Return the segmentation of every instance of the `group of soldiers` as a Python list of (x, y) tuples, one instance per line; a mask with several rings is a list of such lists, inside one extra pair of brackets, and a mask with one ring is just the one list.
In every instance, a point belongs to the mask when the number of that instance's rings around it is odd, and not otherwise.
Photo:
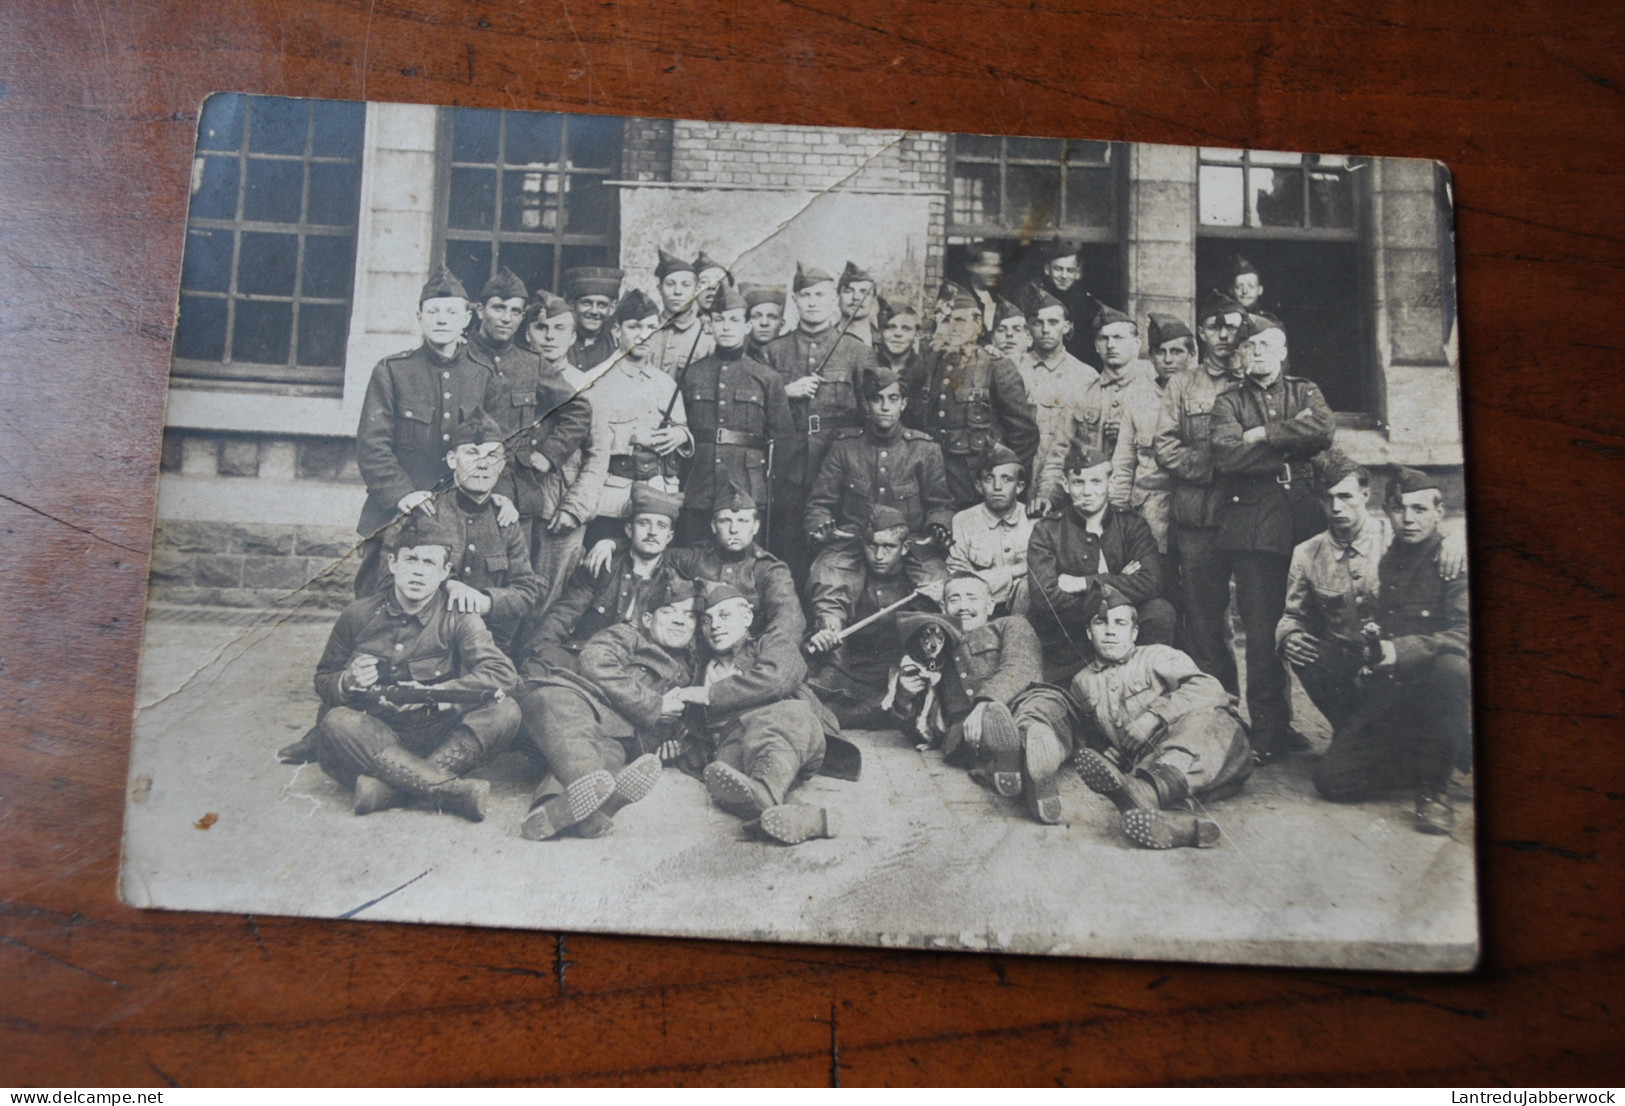
[[(702, 778), (711, 800), (769, 840), (791, 844), (835, 833), (833, 812), (791, 797), (814, 772), (855, 779), (862, 754), (842, 730), (899, 730), (1047, 825), (1063, 820), (1058, 779), (1068, 764), (1121, 811), (1121, 832), (1142, 847), (1210, 846), (1219, 836), (1205, 804), (1236, 792), (1255, 769), (1310, 747), (1292, 725), (1288, 665), (1334, 730), (1313, 782), (1333, 802), (1412, 792), (1419, 831), (1452, 832), (1451, 773), (1469, 764), (1466, 589), (1460, 528), (1448, 528), (1441, 484), (1422, 471), (1398, 469), (1373, 513), (1370, 474), (1334, 446), (1335, 418), (1314, 382), (1289, 374), (1285, 325), (1258, 307), (1259, 274), (1243, 261), (1231, 286), (1208, 297), (1194, 323), (1153, 313), (1146, 325), (1084, 292), (1077, 253), (1056, 247), (1039, 280), (1001, 297), (999, 251), (973, 249), (964, 283), (945, 282), (927, 311), (878, 296), (875, 278), (850, 261), (839, 274), (799, 263), (790, 289), (738, 281), (715, 259), (659, 253), (654, 298), (605, 267), (570, 270), (560, 297), (502, 270), (472, 297), (444, 266), (423, 285), (418, 308), (423, 344), (377, 364), (363, 404), (357, 452), (367, 491), (356, 601), (340, 616), (317, 670), (320, 718), (282, 759), (312, 761), (353, 790), (356, 814), (412, 802), (481, 820), (489, 784), (469, 774), (508, 748), (528, 752), (539, 782), (519, 832), (530, 840), (600, 836), (672, 766)], [(1240, 708), (1236, 647), (1244, 655), (1246, 722)]]

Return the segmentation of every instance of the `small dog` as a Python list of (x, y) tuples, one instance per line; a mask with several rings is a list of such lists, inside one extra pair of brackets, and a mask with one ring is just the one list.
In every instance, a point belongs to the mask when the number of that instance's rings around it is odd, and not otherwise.
[(922, 679), (926, 688), (908, 709), (906, 731), (920, 739), (919, 748), (924, 749), (938, 744), (947, 728), (938, 691), (951, 652), (949, 634), (940, 617), (926, 618), (905, 640), (902, 656), (889, 673), (887, 694), (881, 705), (883, 710), (893, 711), (899, 699), (900, 680), (906, 676)]

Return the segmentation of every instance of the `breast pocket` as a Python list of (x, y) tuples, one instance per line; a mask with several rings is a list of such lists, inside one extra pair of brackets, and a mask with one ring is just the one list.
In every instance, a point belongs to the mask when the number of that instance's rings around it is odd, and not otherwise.
[(988, 388), (966, 388), (964, 395), (967, 427), (984, 429), (993, 426), (993, 411), (991, 393)]
[(432, 411), (426, 408), (414, 408), (398, 410), (394, 425), (394, 437), (397, 444), (407, 450), (422, 451), (431, 448), (432, 432), (431, 422)]
[(737, 385), (732, 391), (731, 400), (734, 406), (733, 416), (727, 420), (729, 425), (745, 433), (760, 434), (765, 433), (765, 394), (759, 385)]
[(499, 555), (489, 555), (484, 558), (485, 571), (492, 577), (504, 577), (510, 566), (510, 559), (504, 554)]
[(532, 391), (518, 391), (511, 393), (509, 406), (514, 413), (513, 423), (516, 428), (527, 427), (532, 420), (537, 403), (537, 392)]

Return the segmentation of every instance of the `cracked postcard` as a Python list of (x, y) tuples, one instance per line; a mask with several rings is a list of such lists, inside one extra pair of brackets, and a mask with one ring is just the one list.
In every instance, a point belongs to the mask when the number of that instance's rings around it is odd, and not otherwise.
[(1465, 536), (1450, 175), (1431, 161), (1055, 138), (831, 128), (220, 95), (201, 107), (174, 341), (130, 776), (120, 894), (138, 907), (795, 942), (1332, 967), (1466, 971), (1478, 958)]

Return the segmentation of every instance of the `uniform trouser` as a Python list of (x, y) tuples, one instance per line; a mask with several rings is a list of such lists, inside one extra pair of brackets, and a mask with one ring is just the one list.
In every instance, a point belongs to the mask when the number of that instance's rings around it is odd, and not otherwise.
[(542, 580), (542, 590), (531, 612), (531, 617), (539, 619), (559, 596), (583, 557), (585, 526), (579, 526), (561, 534), (552, 534), (547, 531), (547, 520), (538, 516), (535, 520), (523, 519), (521, 524), (531, 524), (528, 534), (531, 544), (533, 570)]
[(1281, 749), (1292, 727), (1285, 666), (1275, 651), (1275, 630), (1284, 611), (1289, 563), (1289, 556), (1253, 550), (1232, 552), (1237, 604), (1246, 640), (1245, 659), (1247, 680), (1246, 695), (1254, 746), (1264, 754)]
[[(849, 611), (855, 608), (860, 581), (864, 580), (867, 569), (861, 543), (855, 539), (837, 539), (823, 545), (808, 571), (805, 593), (809, 596), (827, 596)], [(902, 569), (916, 588), (945, 581), (948, 574), (945, 560), (934, 550), (923, 554), (911, 546), (903, 555)]]
[(1334, 733), (1345, 724), (1351, 711), (1356, 690), (1356, 676), (1363, 664), (1361, 650), (1356, 646), (1320, 635), (1317, 648), (1320, 657), (1312, 664), (1292, 666), (1310, 699), (1326, 718)]
[(769, 792), (775, 804), (780, 804), (798, 782), (815, 774), (824, 761), (825, 737), (822, 723), (809, 705), (798, 699), (789, 699), (747, 711), (718, 735), (713, 758), (760, 782)]
[(356, 596), (361, 599), (375, 594), (381, 585), (387, 570), (384, 557), (384, 535), (380, 533), (361, 539), (359, 546), (359, 560), (354, 584)]
[[(1063, 747), (1063, 758), (1070, 756), (1075, 746), (1075, 734), (1078, 728), (1078, 714), (1061, 687), (1039, 684), (1023, 690), (1007, 704), (1024, 747), (1029, 728), (1036, 724), (1045, 726), (1053, 732)], [(981, 752), (962, 739), (965, 716), (950, 723), (944, 745), (955, 748), (948, 758), (948, 763), (973, 767)]]
[(1162, 489), (1142, 493), (1144, 498), (1134, 508), (1147, 524), (1156, 540), (1159, 552), (1165, 556), (1169, 553), (1169, 537), (1171, 528), (1172, 490)]
[[(955, 511), (963, 510), (981, 503), (981, 494), (976, 485), (976, 476), (974, 469), (982, 460), (982, 454), (970, 455), (949, 454), (944, 456), (946, 482), (949, 495), (953, 502)], [(1042, 465), (1042, 458), (1037, 458), (1035, 464)]]
[(517, 696), (524, 718), (524, 730), (531, 747), (539, 757), (546, 773), (535, 794), (537, 800), (564, 793), (570, 784), (601, 768), (615, 774), (642, 750), (636, 737), (621, 738), (606, 736), (599, 724), (597, 711), (582, 692), (569, 687), (526, 687)]
[(892, 729), (897, 723), (879, 707), (886, 694), (890, 668), (899, 658), (882, 656), (854, 646), (853, 642), (846, 642), (828, 655), (808, 677), (807, 682), (824, 704), (834, 713), (842, 728)]
[(442, 711), (415, 710), (390, 717), (366, 713), (342, 706), (327, 710), (319, 725), (318, 760), (325, 773), (347, 786), (353, 786), (357, 775), (376, 775), (377, 755), (390, 748), (401, 748), (417, 756), (428, 756), (459, 731), (472, 735), (482, 748), (481, 764), (511, 746), (521, 722), (520, 709), (511, 698), (465, 710), (458, 708)]
[(1185, 632), (1180, 645), (1201, 670), (1213, 676), (1233, 695), (1239, 692), (1237, 666), (1226, 637), (1233, 553), (1219, 545), (1218, 527), (1194, 527), (1176, 526), (1175, 539), (1180, 568), (1180, 583)]
[(1240, 718), (1227, 708), (1206, 708), (1193, 711), (1174, 720), (1160, 740), (1127, 770), (1156, 779), (1175, 772), (1183, 780), (1185, 793), (1198, 798), (1239, 785), (1250, 775), (1253, 768), (1252, 750)]
[(1459, 754), (1469, 740), (1469, 667), (1466, 658), (1455, 654), (1438, 655), (1425, 670), (1404, 681), (1384, 678), (1368, 680), (1356, 693), (1349, 719), (1334, 735), (1331, 745), (1316, 767), (1313, 778), (1318, 792), (1330, 801), (1357, 802), (1381, 792), (1408, 787), (1431, 793), (1443, 791)]
[(787, 482), (775, 485), (772, 515), (768, 522), (766, 548), (789, 566), (794, 579), (804, 581), (813, 556), (812, 544), (805, 531), (805, 518), (807, 487)]

